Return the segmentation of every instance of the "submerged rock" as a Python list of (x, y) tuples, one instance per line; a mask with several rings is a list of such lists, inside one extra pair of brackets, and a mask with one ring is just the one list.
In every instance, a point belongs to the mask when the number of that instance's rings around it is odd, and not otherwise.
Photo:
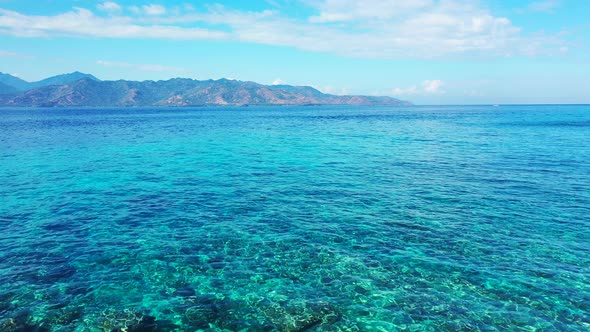
[(40, 275), (40, 279), (44, 282), (48, 283), (52, 283), (60, 281), (69, 278), (74, 275), (76, 271), (75, 267), (68, 264), (65, 264), (60, 266), (53, 268), (49, 270), (44, 274)]
[(92, 327), (94, 329), (98, 329), (102, 331), (117, 332), (163, 332), (172, 331), (179, 327), (168, 320), (157, 320), (156, 317), (136, 311), (129, 310), (119, 311), (107, 310), (104, 314), (98, 321), (93, 322)]
[(271, 305), (263, 309), (263, 314), (268, 317), (271, 322), (275, 325), (277, 330), (282, 331), (291, 332), (310, 331), (320, 329), (325, 326), (329, 326), (337, 322), (341, 319), (341, 313), (333, 306), (324, 302), (315, 302), (309, 303), (301, 301), (293, 301), (284, 306)]
[(72, 308), (68, 307), (64, 307), (59, 310), (48, 319), (52, 324), (63, 325), (68, 325), (74, 323), (82, 317), (84, 313), (84, 307), (74, 307)]
[(0, 295), (0, 312), (7, 311), (13, 309), (14, 309), (14, 305), (11, 302), (15, 295), (15, 293), (11, 292), (1, 292)]
[(177, 289), (173, 294), (174, 296), (187, 297), (195, 296), (196, 295), (196, 291), (191, 287), (187, 285), (186, 285)]
[(214, 324), (217, 318), (217, 310), (213, 305), (209, 304), (198, 304), (188, 308), (185, 312), (184, 319), (187, 325), (197, 329), (201, 329), (208, 328), (210, 323)]
[(16, 330), (16, 325), (15, 321), (11, 318), (9, 319), (8, 319), (0, 321), (0, 332), (12, 332)]
[(46, 326), (42, 325), (35, 325), (26, 323), (22, 324), (15, 320), (11, 318), (0, 322), (0, 332), (49, 332), (50, 328)]

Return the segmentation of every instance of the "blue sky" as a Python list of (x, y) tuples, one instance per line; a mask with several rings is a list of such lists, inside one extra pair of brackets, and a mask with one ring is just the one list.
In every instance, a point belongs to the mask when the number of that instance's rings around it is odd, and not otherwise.
[(422, 104), (537, 103), (590, 103), (590, 0), (252, 0), (248, 1), (168, 0), (129, 1), (55, 0), (0, 0), (0, 71), (16, 75), (30, 81), (77, 70), (94, 74), (101, 79), (155, 80), (182, 77), (201, 79), (229, 78), (254, 81), (266, 84), (281, 83), (313, 86), (327, 93), (346, 94), (388, 95)]

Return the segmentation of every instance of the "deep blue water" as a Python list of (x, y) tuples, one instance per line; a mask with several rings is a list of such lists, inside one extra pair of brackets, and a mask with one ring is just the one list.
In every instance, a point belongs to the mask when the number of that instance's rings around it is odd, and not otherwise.
[(590, 106), (448, 106), (391, 108), (317, 107), (134, 109), (0, 109), (0, 331), (390, 331), (590, 331)]

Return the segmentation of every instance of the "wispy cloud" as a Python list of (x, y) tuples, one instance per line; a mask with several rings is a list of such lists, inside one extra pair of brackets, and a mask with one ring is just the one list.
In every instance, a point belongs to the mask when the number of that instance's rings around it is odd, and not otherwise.
[(396, 16), (410, 12), (426, 9), (434, 5), (434, 0), (367, 0), (363, 1), (347, 0), (323, 0), (325, 1), (309, 2), (312, 6), (319, 10), (319, 14), (309, 18), (310, 21), (324, 23), (337, 22), (373, 20), (389, 20)]
[(99, 65), (106, 67), (125, 68), (136, 69), (134, 70), (153, 72), (170, 72), (187, 73), (190, 71), (185, 68), (166, 66), (162, 65), (148, 64), (135, 64), (124, 62), (118, 62), (99, 60), (96, 63)]
[(276, 79), (270, 84), (275, 85), (281, 85), (286, 84), (286, 82), (279, 78)]
[(442, 89), (445, 83), (443, 81), (439, 80), (427, 80), (422, 83), (422, 86), (425, 93), (432, 94), (441, 94), (445, 92)]
[(30, 59), (34, 58), (33, 56), (25, 54), (3, 50), (0, 50), (0, 57), (9, 57), (25, 59)]
[(120, 12), (122, 9), (122, 7), (118, 4), (114, 2), (109, 1), (105, 1), (105, 2), (98, 4), (97, 7), (100, 11), (109, 12)]
[(419, 95), (424, 95), (443, 94), (446, 92), (442, 89), (445, 84), (442, 80), (438, 80), (426, 80), (421, 83), (420, 88), (416, 85), (411, 86), (406, 88), (395, 88), (391, 91), (392, 95), (396, 96)]
[(252, 11), (235, 10), (219, 5), (210, 5), (206, 11), (197, 11), (191, 7), (166, 7), (155, 4), (122, 8), (119, 4), (111, 1), (102, 2), (99, 6), (103, 14), (77, 7), (70, 11), (51, 16), (34, 16), (0, 9), (0, 33), (24, 37), (48, 37), (63, 36), (103, 38), (145, 38), (191, 40), (216, 39), (231, 41), (293, 47), (308, 51), (333, 53), (346, 56), (366, 58), (429, 58), (472, 55), (487, 56), (535, 55), (555, 52), (566, 45), (559, 37), (545, 34), (527, 35), (507, 18), (496, 16), (486, 8), (478, 6), (477, 2), (461, 0), (366, 0), (362, 1), (344, 0), (323, 0), (319, 1), (304, 1), (314, 13), (304, 18), (289, 17), (281, 11), (283, 7), (274, 5), (272, 10)]
[(63, 36), (88, 37), (117, 38), (145, 38), (168, 39), (217, 39), (227, 37), (225, 32), (198, 28), (188, 28), (171, 25), (142, 25), (135, 23), (131, 17), (119, 16), (105, 17), (95, 15), (91, 10), (77, 7), (71, 11), (53, 16), (34, 16), (24, 15), (17, 12), (0, 9), (0, 34), (7, 34), (22, 37), (40, 37)]
[(531, 3), (527, 6), (530, 11), (539, 12), (543, 12), (552, 14), (555, 10), (556, 9), (561, 6), (561, 1), (555, 0), (546, 0), (542, 1), (535, 1)]
[(415, 95), (419, 93), (418, 88), (415, 86), (410, 86), (412, 87), (402, 88), (395, 88), (392, 90), (392, 94), (395, 96), (411, 95)]
[(142, 6), (143, 11), (148, 15), (158, 16), (163, 15), (166, 13), (166, 8), (163, 6), (162, 5), (150, 4), (151, 5), (146, 5)]

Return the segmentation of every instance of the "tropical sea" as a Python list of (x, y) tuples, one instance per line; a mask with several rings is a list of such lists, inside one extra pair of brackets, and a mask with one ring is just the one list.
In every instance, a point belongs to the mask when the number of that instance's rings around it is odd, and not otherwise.
[(0, 109), (0, 331), (536, 331), (590, 331), (590, 105), (520, 106), (321, 107)]

